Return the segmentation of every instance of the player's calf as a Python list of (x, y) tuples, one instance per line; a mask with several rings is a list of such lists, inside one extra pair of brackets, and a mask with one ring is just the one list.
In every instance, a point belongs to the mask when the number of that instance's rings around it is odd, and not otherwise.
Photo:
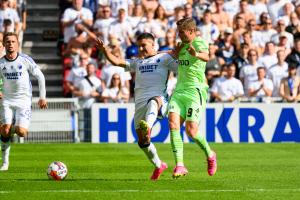
[(28, 132), (28, 130), (24, 128), (20, 127), (16, 127), (15, 131), (18, 136), (21, 137), (26, 137)]

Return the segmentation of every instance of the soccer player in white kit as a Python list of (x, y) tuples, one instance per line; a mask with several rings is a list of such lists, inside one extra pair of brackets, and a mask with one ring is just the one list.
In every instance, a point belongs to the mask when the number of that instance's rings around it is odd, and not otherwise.
[[(4, 40), (3, 40), (6, 51), (6, 55), (0, 59), (0, 77), (3, 81), (3, 96), (0, 108), (2, 124), (0, 130), (1, 136), (2, 166), (0, 167), (0, 171), (8, 170), (11, 132), (15, 133), (21, 137), (26, 137), (31, 117), (31, 106), (32, 88), (29, 75), (29, 72), (38, 79), (40, 98), (38, 102), (39, 107), (43, 109), (47, 107), (46, 97), (45, 80), (44, 76), (35, 62), (27, 55), (18, 53), (19, 46), (18, 39), (18, 35), (14, 33), (8, 33), (4, 35)], [(13, 126), (15, 130), (11, 131)]]
[(163, 171), (167, 168), (167, 164), (160, 160), (154, 145), (150, 140), (151, 128), (153, 127), (154, 123), (159, 115), (164, 116), (167, 110), (167, 101), (168, 99), (166, 90), (167, 86), (168, 76), (170, 71), (177, 71), (178, 63), (168, 53), (162, 53), (158, 54), (154, 48), (154, 36), (149, 33), (142, 33), (137, 38), (137, 43), (139, 50), (139, 57), (135, 59), (127, 59), (127, 60), (116, 58), (104, 44), (101, 40), (97, 39), (97, 47), (103, 52), (107, 58), (113, 65), (123, 67), (128, 71), (135, 71), (135, 108), (134, 121), (135, 127), (138, 137), (138, 145), (144, 152), (150, 161), (155, 167), (150, 180), (158, 180)]

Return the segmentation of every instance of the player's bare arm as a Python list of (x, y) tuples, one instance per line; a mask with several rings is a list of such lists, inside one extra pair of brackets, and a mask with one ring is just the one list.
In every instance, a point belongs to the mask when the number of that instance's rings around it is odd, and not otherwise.
[(105, 46), (103, 41), (98, 38), (96, 40), (96, 45), (99, 50), (104, 53), (104, 54), (109, 61), (110, 62), (114, 65), (122, 67), (126, 67), (126, 63), (124, 59), (117, 58), (117, 57), (113, 55), (107, 46)]

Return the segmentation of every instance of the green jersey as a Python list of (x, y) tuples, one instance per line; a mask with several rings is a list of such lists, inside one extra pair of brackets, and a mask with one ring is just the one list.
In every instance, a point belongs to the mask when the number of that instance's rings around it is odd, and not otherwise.
[[(189, 54), (190, 53), (186, 50), (188, 49), (190, 44), (185, 44), (181, 50), (180, 49), (179, 55), (178, 62), (179, 60), (178, 75), (177, 84), (175, 90), (175, 91), (179, 90), (183, 90), (191, 88), (207, 88), (206, 80), (205, 75), (206, 62), (199, 59)], [(197, 52), (200, 51), (209, 53), (208, 52), (208, 43), (204, 40), (198, 37), (196, 37), (191, 43)]]

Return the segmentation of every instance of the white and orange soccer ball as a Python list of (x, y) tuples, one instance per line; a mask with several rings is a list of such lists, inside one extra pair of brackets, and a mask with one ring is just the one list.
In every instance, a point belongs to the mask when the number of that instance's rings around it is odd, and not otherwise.
[(50, 163), (47, 170), (47, 175), (49, 179), (54, 180), (64, 180), (66, 177), (68, 173), (68, 170), (65, 164), (59, 161), (55, 161), (55, 162)]

